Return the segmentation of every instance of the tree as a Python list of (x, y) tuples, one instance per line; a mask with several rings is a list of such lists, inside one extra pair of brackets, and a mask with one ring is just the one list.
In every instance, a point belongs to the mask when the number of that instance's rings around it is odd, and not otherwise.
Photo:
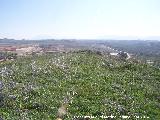
[(120, 58), (120, 59), (125, 60), (129, 57), (128, 56), (127, 52), (124, 52), (122, 51), (118, 53), (118, 54)]

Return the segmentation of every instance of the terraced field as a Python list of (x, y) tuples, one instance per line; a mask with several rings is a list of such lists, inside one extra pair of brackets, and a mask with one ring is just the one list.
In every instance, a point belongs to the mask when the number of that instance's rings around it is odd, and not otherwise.
[(70, 120), (76, 116), (92, 116), (96, 117), (95, 120), (102, 120), (101, 116), (113, 116), (117, 119), (122, 119), (122, 115), (130, 117), (130, 119), (138, 119), (135, 117), (147, 117), (150, 119), (156, 120), (160, 119), (160, 69), (152, 67), (145, 64), (135, 63), (131, 61), (125, 61), (116, 59), (90, 52), (77, 52), (75, 53), (61, 53), (39, 56), (18, 58), (17, 60), (4, 62), (0, 64), (0, 115), (2, 119), (7, 120), (53, 120), (57, 118), (57, 112), (60, 107), (64, 105), (66, 108), (66, 113), (63, 117), (64, 120)]

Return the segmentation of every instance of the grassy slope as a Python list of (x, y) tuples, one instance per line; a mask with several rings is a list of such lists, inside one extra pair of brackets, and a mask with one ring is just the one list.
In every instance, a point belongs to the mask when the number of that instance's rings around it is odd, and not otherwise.
[(132, 119), (136, 119), (132, 116), (136, 115), (141, 117), (146, 116), (150, 117), (150, 119), (156, 119), (160, 118), (160, 70), (153, 68), (150, 66), (128, 62), (119, 61), (94, 54), (85, 53), (76, 53), (60, 54), (37, 57), (26, 58), (22, 58), (12, 62), (5, 63), (1, 63), (1, 80), (4, 85), (1, 91), (1, 101), (0, 116), (7, 120), (27, 119), (47, 120), (51, 120), (55, 119), (58, 108), (64, 100), (69, 99), (68, 112), (66, 119), (70, 120), (72, 116), (89, 115), (96, 116), (107, 115), (111, 115), (117, 116), (117, 119), (120, 119), (119, 115), (127, 115), (132, 117)]

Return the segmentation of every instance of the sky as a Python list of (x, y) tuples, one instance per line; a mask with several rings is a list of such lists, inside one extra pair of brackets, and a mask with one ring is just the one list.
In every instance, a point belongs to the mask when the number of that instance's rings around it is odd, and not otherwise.
[(139, 38), (144, 38), (151, 37), (160, 36), (160, 0), (0, 0), (0, 38), (28, 39), (45, 39), (51, 38), (60, 39), (64, 38), (69, 39), (69, 38), (76, 39), (97, 39), (101, 38), (103, 39), (111, 37), (120, 37), (125, 36), (126, 38), (130, 37)]

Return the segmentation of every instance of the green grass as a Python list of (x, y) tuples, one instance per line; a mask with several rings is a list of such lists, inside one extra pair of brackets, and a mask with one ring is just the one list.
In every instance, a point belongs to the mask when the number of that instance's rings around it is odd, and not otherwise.
[(139, 116), (141, 117), (146, 116), (150, 119), (160, 119), (160, 70), (144, 64), (139, 64), (128, 61), (127, 62), (106, 57), (92, 53), (83, 52), (79, 53), (75, 53), (46, 55), (35, 57), (29, 57), (19, 58), (15, 61), (2, 63), (0, 64), (1, 72), (0, 76), (3, 84), (4, 84), (3, 88), (0, 92), (1, 96), (0, 107), (0, 116), (6, 120), (28, 120), (54, 120), (56, 117), (57, 111), (60, 106), (66, 99), (69, 101), (67, 111), (66, 120), (70, 120), (75, 116), (97, 116), (96, 120), (101, 120), (100, 116), (109, 116), (111, 115), (116, 116), (116, 119), (121, 119), (120, 115), (126, 115), (132, 117), (129, 119), (136, 119), (135, 116)]

